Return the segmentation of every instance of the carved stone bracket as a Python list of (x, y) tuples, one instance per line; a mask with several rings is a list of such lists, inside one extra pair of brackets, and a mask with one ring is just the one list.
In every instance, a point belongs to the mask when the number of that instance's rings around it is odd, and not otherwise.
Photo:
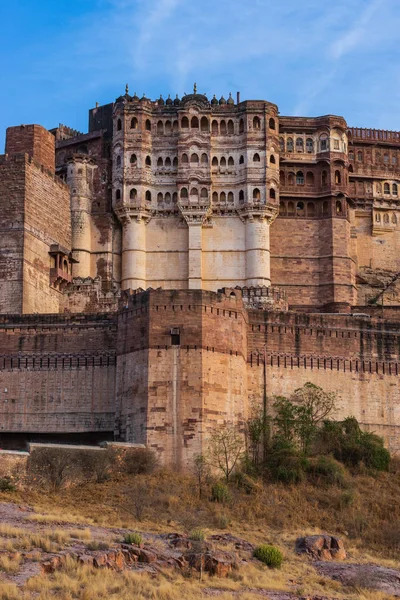
[(151, 220), (152, 214), (151, 208), (141, 205), (136, 206), (123, 204), (124, 203), (119, 203), (114, 206), (114, 211), (121, 223), (125, 225), (129, 223), (133, 220), (139, 221), (144, 220), (146, 224)]
[(277, 206), (267, 205), (245, 204), (236, 210), (239, 217), (243, 222), (246, 220), (254, 221), (257, 220), (267, 220), (268, 224), (272, 224), (275, 220), (278, 215), (279, 209)]

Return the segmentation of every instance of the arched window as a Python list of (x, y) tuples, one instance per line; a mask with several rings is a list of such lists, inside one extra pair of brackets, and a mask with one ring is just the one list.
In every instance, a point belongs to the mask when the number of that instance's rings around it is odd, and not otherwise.
[(227, 128), (225, 120), (221, 120), (220, 125), (220, 133), (224, 135), (225, 134), (227, 133)]
[(335, 173), (335, 184), (340, 184), (341, 182), (341, 174), (339, 170), (336, 170)]
[(233, 203), (234, 201), (234, 197), (233, 192), (229, 192), (228, 195), (228, 203)]
[(355, 155), (354, 157), (354, 153), (353, 151), (349, 151), (349, 159), (350, 161), (354, 161)]
[(188, 197), (188, 191), (186, 187), (183, 187), (180, 192), (180, 197), (184, 199), (187, 199)]
[(288, 204), (288, 208), (287, 212), (288, 216), (294, 216), (295, 212), (295, 209), (294, 204), (291, 200)]
[(173, 159), (173, 167), (176, 167), (174, 168), (178, 167), (178, 159), (179, 158), (175, 157)]
[(179, 125), (178, 120), (174, 120), (173, 123), (173, 133), (178, 133), (179, 131)]
[(121, 198), (121, 190), (119, 189), (117, 189), (115, 193), (115, 197), (116, 201), (120, 200)]
[(322, 208), (323, 216), (328, 216), (329, 211), (328, 202), (324, 200)]
[(390, 187), (389, 183), (385, 183), (384, 186), (384, 194), (390, 194)]
[(279, 147), (281, 152), (284, 152), (285, 150), (285, 142), (283, 137), (280, 137), (279, 140)]
[(117, 122), (117, 131), (121, 131), (122, 129), (122, 123), (121, 119), (118, 119)]
[(376, 213), (375, 217), (375, 221), (378, 222), (382, 221), (381, 220), (381, 217), (379, 213)]
[(381, 156), (380, 152), (376, 152), (375, 155), (375, 160), (377, 164), (380, 164), (381, 162)]
[(218, 158), (214, 156), (212, 159), (212, 166), (218, 166)]
[(185, 153), (183, 153), (182, 156), (182, 161), (181, 159), (182, 164), (187, 164), (189, 162), (188, 159), (188, 155)]
[(336, 214), (338, 215), (342, 214), (342, 205), (341, 201), (336, 201)]
[(164, 126), (162, 121), (160, 119), (157, 124), (157, 134), (162, 135), (164, 132)]
[(204, 199), (208, 198), (208, 192), (207, 188), (202, 188), (201, 190), (200, 197)]
[(276, 161), (274, 155), (271, 155), (270, 158), (270, 164), (276, 164)]
[(190, 195), (196, 198), (198, 198), (198, 189), (195, 187), (193, 187), (190, 192)]
[(357, 160), (358, 162), (362, 162), (363, 160), (363, 154), (360, 150), (358, 153), (357, 151)]
[(234, 124), (232, 120), (229, 120), (228, 123), (227, 127), (228, 129), (228, 134), (234, 134)]
[(244, 202), (244, 192), (245, 191), (241, 190), (239, 192), (239, 200), (240, 202)]
[(220, 162), (220, 167), (225, 167), (226, 165), (226, 159), (225, 157), (221, 157)]
[(172, 124), (170, 120), (167, 120), (165, 123), (165, 132), (166, 134), (170, 134), (172, 130)]
[(294, 147), (293, 138), (289, 137), (288, 139), (287, 137), (287, 147), (286, 145), (287, 151), (288, 153), (292, 153), (294, 149)]
[(136, 117), (133, 117), (131, 120), (131, 129), (137, 129), (138, 127), (138, 121)]
[(167, 157), (165, 160), (165, 167), (170, 167), (171, 165), (171, 161), (170, 157)]
[(397, 196), (398, 194), (398, 186), (395, 182), (392, 186), (392, 192), (393, 196)]
[(329, 149), (328, 142), (328, 137), (325, 135), (324, 135), (320, 137), (320, 149), (323, 153), (323, 151), (327, 151)]
[(284, 186), (285, 184), (285, 174), (283, 170), (281, 170), (280, 173), (280, 185)]
[(269, 121), (269, 128), (273, 130), (275, 130), (275, 120), (272, 118), (270, 118)]
[(389, 217), (388, 213), (385, 213), (383, 217), (383, 221), (385, 224), (389, 224)]
[(208, 157), (206, 153), (203, 153), (201, 156), (201, 163), (204, 164), (208, 164)]
[(130, 199), (135, 200), (137, 197), (137, 190), (134, 188), (133, 187), (130, 191)]
[(136, 164), (137, 162), (137, 158), (136, 154), (132, 154), (130, 158), (130, 163), (132, 164)]
[(299, 216), (305, 216), (305, 205), (303, 201), (298, 201), (296, 204), (296, 215)]
[(393, 213), (392, 216), (392, 224), (397, 224), (397, 219), (395, 213)]
[(151, 202), (152, 198), (151, 192), (148, 189), (145, 194), (145, 198), (146, 202)]
[(302, 171), (298, 171), (296, 174), (296, 185), (304, 185), (304, 174)]
[(293, 186), (295, 182), (295, 174), (293, 172), (289, 172), (288, 177), (288, 184), (289, 186)]
[(242, 134), (244, 131), (244, 120), (241, 118), (239, 121), (239, 134)]
[(271, 199), (275, 199), (276, 198), (276, 194), (275, 189), (271, 188), (269, 192), (269, 196)]
[(151, 166), (151, 158), (148, 154), (148, 156), (146, 156), (145, 162), (146, 166)]
[(279, 210), (279, 214), (283, 216), (286, 214), (286, 206), (284, 202), (280, 202)]
[(219, 130), (218, 126), (218, 122), (215, 120), (213, 120), (212, 123), (212, 134), (217, 135)]
[(163, 195), (160, 191), (157, 195), (157, 203), (159, 204), (163, 202)]
[(174, 192), (172, 196), (172, 202), (176, 204), (178, 200), (178, 197), (177, 192)]
[(392, 165), (396, 165), (397, 163), (397, 159), (396, 155), (392, 155)]
[(314, 185), (314, 174), (311, 172), (307, 172), (306, 175), (306, 184), (309, 185)]
[(116, 166), (119, 167), (121, 166), (121, 157), (119, 154), (116, 159)]
[(315, 206), (313, 202), (308, 202), (307, 205), (307, 216), (310, 217), (314, 217), (315, 215)]
[(261, 194), (259, 189), (258, 188), (254, 188), (253, 193), (253, 199), (256, 200), (260, 200), (261, 198)]
[(146, 131), (151, 131), (151, 122), (148, 118), (145, 123), (145, 127)]
[(304, 152), (304, 142), (302, 138), (297, 138), (296, 141), (296, 151), (301, 153)]
[(197, 116), (193, 116), (191, 120), (191, 128), (194, 129), (199, 129), (199, 120)]
[(87, 145), (83, 144), (78, 147), (76, 151), (79, 154), (88, 154), (88, 149)]
[(233, 157), (229, 157), (228, 160), (228, 166), (234, 166), (234, 161)]
[(388, 153), (387, 155), (385, 152), (383, 159), (384, 164), (387, 165), (388, 165), (390, 161), (390, 157)]
[(185, 116), (183, 116), (181, 122), (181, 127), (182, 129), (186, 129), (189, 128), (189, 121), (187, 117)]
[(255, 153), (253, 157), (253, 162), (260, 162), (260, 155), (257, 153)]
[(242, 154), (239, 159), (239, 164), (244, 164), (244, 157)]
[(262, 129), (261, 128), (261, 121), (259, 117), (257, 116), (256, 115), (253, 119), (253, 129), (258, 130)]
[(203, 116), (201, 119), (200, 124), (201, 131), (206, 132), (210, 131), (209, 130), (209, 122), (207, 118), (208, 117)]
[(165, 203), (169, 204), (171, 201), (171, 194), (168, 192), (167, 192), (164, 197)]
[(212, 197), (213, 204), (214, 203), (218, 203), (218, 194), (217, 192), (213, 192)]
[(313, 139), (311, 138), (307, 138), (306, 141), (306, 149), (307, 153), (313, 153), (314, 151), (314, 146)]
[(328, 180), (328, 178), (327, 171), (323, 170), (321, 176), (321, 180), (322, 186), (327, 186)]
[(354, 171), (353, 166), (351, 165), (349, 165), (349, 173), (353, 173)]
[(199, 162), (199, 158), (197, 154), (196, 153), (192, 153), (190, 158), (190, 162), (193, 163), (194, 163), (198, 164)]
[(221, 192), (220, 194), (220, 198), (219, 198), (221, 203), (226, 203), (226, 194), (225, 192)]
[(160, 156), (157, 161), (157, 167), (162, 167), (163, 165), (163, 160)]

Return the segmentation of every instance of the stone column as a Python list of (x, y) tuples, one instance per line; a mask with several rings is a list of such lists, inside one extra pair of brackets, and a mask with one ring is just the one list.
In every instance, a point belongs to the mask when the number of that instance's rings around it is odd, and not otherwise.
[(94, 164), (92, 160), (85, 156), (75, 156), (68, 162), (67, 173), (67, 182), (70, 187), (71, 193), (71, 212), (72, 234), (72, 246), (73, 258), (78, 262), (73, 265), (73, 276), (86, 277), (92, 276), (91, 261), (92, 232), (91, 221), (92, 187), (92, 181)]
[(256, 216), (250, 214), (246, 220), (246, 286), (255, 286), (262, 285), (268, 286), (271, 284), (270, 275), (270, 250), (269, 223), (267, 219), (264, 215)]
[(122, 241), (122, 270), (121, 289), (134, 289), (141, 288), (146, 289), (146, 221), (143, 215), (138, 214), (129, 219), (125, 220), (123, 224)]
[(202, 222), (189, 223), (188, 262), (188, 289), (202, 289)]

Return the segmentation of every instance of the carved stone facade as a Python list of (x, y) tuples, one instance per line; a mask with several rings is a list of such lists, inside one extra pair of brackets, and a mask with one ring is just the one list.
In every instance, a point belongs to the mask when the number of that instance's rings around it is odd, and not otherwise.
[(262, 401), (263, 394), (287, 394), (307, 380), (340, 393), (339, 416), (355, 415), (365, 426), (383, 434), (393, 450), (399, 449), (400, 247), (400, 133), (349, 128), (342, 117), (301, 118), (280, 116), (276, 105), (265, 101), (211, 100), (196, 91), (182, 98), (153, 101), (126, 93), (110, 104), (89, 111), (89, 133), (82, 134), (63, 125), (49, 132), (36, 124), (7, 129), (6, 154), (0, 157), (0, 203), (3, 216), (0, 259), (0, 444), (11, 443), (13, 434), (36, 440), (39, 436), (87, 435), (147, 443), (158, 451), (165, 461), (184, 468), (205, 445), (209, 431), (220, 422), (243, 422), (253, 401)]

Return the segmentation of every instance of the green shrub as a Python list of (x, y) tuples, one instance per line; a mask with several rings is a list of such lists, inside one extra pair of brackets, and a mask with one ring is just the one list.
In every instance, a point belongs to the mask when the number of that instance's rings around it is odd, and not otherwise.
[(281, 482), (287, 484), (294, 484), (299, 483), (304, 480), (308, 464), (307, 459), (298, 453), (292, 443), (281, 437), (277, 437), (274, 442), (267, 460), (267, 466), (271, 477), (273, 481)]
[(86, 545), (87, 549), (91, 551), (105, 551), (109, 549), (109, 544), (105, 542), (95, 540), (90, 542)]
[(307, 469), (310, 479), (322, 480), (326, 485), (333, 485), (344, 486), (346, 482), (346, 473), (344, 467), (337, 461), (333, 458), (328, 456), (320, 456), (315, 459), (310, 460)]
[(227, 503), (231, 500), (231, 496), (228, 488), (225, 484), (218, 482), (213, 485), (211, 491), (211, 500), (222, 504)]
[(15, 486), (11, 481), (9, 477), (2, 477), (4, 478), (0, 478), (0, 492), (15, 491), (16, 487)]
[(364, 461), (367, 466), (380, 471), (388, 471), (391, 457), (389, 452), (383, 445), (383, 439), (373, 434), (364, 432), (361, 438), (361, 445)]
[(129, 544), (131, 544), (139, 546), (143, 543), (143, 539), (141, 534), (136, 532), (131, 532), (124, 535), (124, 543)]
[(190, 532), (189, 539), (192, 541), (199, 542), (203, 542), (205, 539), (205, 531), (200, 528), (195, 528)]
[(263, 544), (254, 549), (253, 556), (271, 568), (280, 568), (282, 564), (283, 560), (283, 555), (281, 551), (275, 546), (266, 544)]

